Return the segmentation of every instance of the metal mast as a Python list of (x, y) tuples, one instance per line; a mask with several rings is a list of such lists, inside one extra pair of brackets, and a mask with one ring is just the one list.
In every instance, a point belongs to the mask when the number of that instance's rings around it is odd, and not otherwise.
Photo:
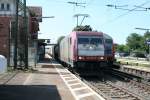
[(17, 59), (18, 53), (17, 55), (18, 49), (18, 8), (19, 0), (16, 0), (16, 14), (15, 18), (16, 22), (15, 23), (15, 27), (14, 40), (14, 69), (18, 68), (17, 67)]
[(27, 23), (28, 25), (27, 20), (27, 10), (26, 12), (27, 9), (26, 4), (26, 0), (24, 0), (24, 26), (25, 40), (25, 46), (24, 44), (25, 48), (25, 68), (28, 68), (28, 33), (27, 26), (28, 26)]

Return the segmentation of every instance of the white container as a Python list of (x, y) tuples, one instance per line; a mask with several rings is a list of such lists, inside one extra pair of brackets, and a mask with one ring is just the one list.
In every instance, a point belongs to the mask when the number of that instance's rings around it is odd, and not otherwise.
[(0, 74), (5, 73), (7, 70), (7, 59), (2, 55), (0, 55)]

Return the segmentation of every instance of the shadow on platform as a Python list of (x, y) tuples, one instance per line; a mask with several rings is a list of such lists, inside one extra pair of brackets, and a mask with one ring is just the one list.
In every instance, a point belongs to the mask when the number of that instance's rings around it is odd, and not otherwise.
[(56, 86), (54, 85), (26, 85), (28, 86), (22, 85), (0, 85), (0, 100), (61, 100), (61, 98), (59, 94)]
[(55, 59), (51, 58), (45, 58), (42, 60), (38, 61), (38, 63), (54, 63), (59, 64)]

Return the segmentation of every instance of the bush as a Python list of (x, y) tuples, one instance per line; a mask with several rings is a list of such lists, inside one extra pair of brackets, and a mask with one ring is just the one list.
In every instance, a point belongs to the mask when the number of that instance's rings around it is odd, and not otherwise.
[(141, 52), (135, 52), (131, 54), (131, 56), (136, 57), (142, 58), (146, 58), (146, 57), (145, 53)]
[(122, 52), (118, 54), (122, 57), (130, 56), (129, 55), (129, 53), (127, 52)]

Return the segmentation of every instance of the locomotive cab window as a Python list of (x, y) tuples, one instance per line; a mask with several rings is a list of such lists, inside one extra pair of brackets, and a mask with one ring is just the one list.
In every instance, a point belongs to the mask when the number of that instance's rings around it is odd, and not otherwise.
[(102, 39), (100, 38), (91, 38), (90, 43), (91, 44), (102, 44)]
[(110, 44), (114, 43), (113, 42), (111, 39), (107, 39), (106, 38), (105, 43)]
[(89, 44), (89, 39), (87, 38), (78, 38), (78, 43), (81, 44)]
[(102, 38), (98, 37), (100, 38), (96, 37), (92, 37), (88, 36), (90, 37), (79, 37), (78, 40), (78, 44), (97, 44), (95, 45), (99, 44), (102, 44), (103, 42)]

